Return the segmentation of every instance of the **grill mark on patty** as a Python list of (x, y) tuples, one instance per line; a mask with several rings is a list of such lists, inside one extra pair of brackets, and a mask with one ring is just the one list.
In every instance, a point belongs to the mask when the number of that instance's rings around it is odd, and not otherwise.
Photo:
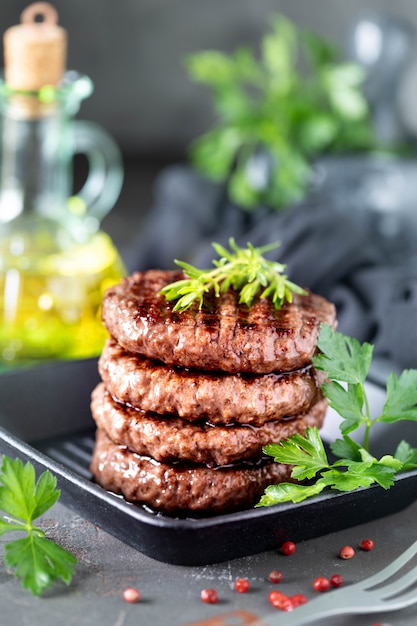
[[(309, 292), (306, 296), (298, 296), (278, 310), (268, 300), (256, 298), (251, 308), (238, 303), (238, 294), (230, 289), (217, 298), (212, 291), (206, 295), (201, 310), (195, 305), (185, 312), (173, 312), (174, 303), (166, 301), (159, 291), (167, 284), (184, 278), (182, 271), (149, 270), (137, 272), (106, 292), (102, 308), (104, 324), (114, 338), (108, 342), (117, 348), (113, 362), (105, 348), (99, 363), (103, 380), (92, 395), (92, 411), (98, 425), (91, 469), (96, 481), (106, 489), (122, 495), (129, 501), (142, 504), (157, 512), (186, 516), (188, 510), (193, 516), (217, 514), (250, 507), (260, 498), (266, 486), (290, 480), (291, 466), (278, 464), (262, 454), (262, 444), (278, 441), (295, 432), (303, 434), (308, 426), (321, 426), (327, 404), (319, 389), (325, 375), (312, 369), (311, 360), (316, 350), (320, 324), (325, 321), (336, 328), (335, 307), (325, 299)], [(203, 384), (220, 390), (216, 400), (202, 388)], [(177, 377), (176, 393), (169, 390), (169, 380)], [(142, 367), (149, 377), (141, 380), (138, 372)], [(239, 386), (241, 390), (236, 400), (232, 392)], [(281, 404), (275, 395), (277, 386), (282, 400)]]
[(231, 373), (242, 372), (267, 373), (278, 370), (287, 371), (301, 367), (310, 361), (315, 349), (320, 322), (326, 322), (335, 326), (335, 307), (321, 296), (310, 293), (305, 296), (294, 295), (293, 303), (286, 303), (279, 311), (266, 299), (256, 299), (251, 307), (238, 303), (238, 294), (230, 290), (216, 298), (212, 293), (208, 294), (200, 311), (196, 303), (186, 311), (179, 313), (173, 311), (174, 304), (165, 300), (159, 293), (161, 288), (173, 281), (185, 278), (181, 271), (149, 270), (145, 272), (137, 272), (106, 292), (102, 306), (103, 320), (110, 333), (127, 350), (162, 360), (167, 364), (213, 370), (217, 369)]

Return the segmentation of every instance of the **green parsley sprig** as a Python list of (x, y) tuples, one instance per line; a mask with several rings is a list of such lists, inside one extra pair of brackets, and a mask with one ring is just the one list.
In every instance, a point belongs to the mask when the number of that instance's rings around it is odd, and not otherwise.
[(33, 465), (29, 462), (24, 465), (20, 459), (12, 459), (3, 455), (0, 478), (0, 508), (5, 514), (0, 520), (0, 536), (12, 531), (18, 531), (26, 533), (25, 537), (5, 543), (5, 561), (7, 566), (15, 569), (15, 575), (21, 579), (23, 587), (38, 596), (56, 580), (61, 579), (68, 585), (71, 581), (77, 561), (75, 557), (63, 548), (46, 538), (43, 530), (33, 524), (34, 520), (51, 508), (60, 497), (60, 492), (56, 487), (56, 478), (48, 471), (43, 472), (37, 481)]
[(231, 252), (216, 242), (211, 244), (221, 258), (212, 261), (215, 269), (202, 270), (182, 261), (175, 260), (176, 264), (181, 267), (188, 278), (177, 281), (166, 286), (160, 292), (168, 300), (178, 300), (174, 307), (173, 311), (183, 311), (189, 308), (194, 302), (198, 300), (200, 310), (203, 304), (204, 295), (213, 290), (217, 297), (230, 288), (240, 292), (239, 302), (251, 306), (256, 295), (260, 294), (260, 298), (269, 298), (276, 308), (280, 308), (285, 301), (292, 302), (293, 293), (305, 295), (305, 290), (289, 280), (284, 273), (286, 266), (278, 262), (265, 259), (262, 254), (278, 247), (281, 243), (277, 242), (256, 248), (249, 242), (246, 248), (241, 248), (236, 244), (234, 239), (230, 237), (229, 242)]
[[(417, 449), (413, 448), (405, 441), (401, 441), (393, 455), (387, 454), (378, 459), (371, 454), (369, 444), (369, 434), (373, 426), (379, 422), (394, 423), (404, 420), (417, 421), (417, 370), (404, 370), (398, 378), (393, 372), (388, 376), (386, 388), (386, 400), (380, 415), (372, 419), (365, 384), (373, 354), (373, 346), (366, 342), (361, 344), (356, 339), (348, 337), (323, 324), (319, 333), (318, 345), (320, 352), (313, 359), (314, 367), (326, 372), (328, 380), (321, 386), (330, 406), (343, 418), (340, 424), (341, 438), (331, 443), (330, 448), (337, 461), (330, 463), (316, 427), (307, 429), (305, 436), (296, 434), (278, 443), (265, 446), (264, 451), (277, 462), (292, 465), (292, 478), (301, 482), (269, 485), (257, 506), (267, 506), (287, 501), (298, 502), (320, 493), (327, 488), (342, 492), (377, 484), (386, 489), (394, 485), (396, 473), (417, 467)], [(349, 436), (360, 427), (364, 428), (363, 444), (359, 444)]]

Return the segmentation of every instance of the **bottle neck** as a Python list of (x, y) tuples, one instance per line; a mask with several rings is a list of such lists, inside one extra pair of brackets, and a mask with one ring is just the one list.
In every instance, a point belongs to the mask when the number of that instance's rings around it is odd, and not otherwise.
[(3, 101), (0, 122), (0, 222), (9, 222), (23, 215), (33, 214), (49, 218), (64, 218), (67, 201), (72, 183), (72, 150), (70, 134), (70, 122), (59, 108), (50, 105), (38, 106), (34, 116), (35, 108), (30, 106), (30, 96), (24, 96), (25, 101), (14, 99), (22, 96), (13, 96)]

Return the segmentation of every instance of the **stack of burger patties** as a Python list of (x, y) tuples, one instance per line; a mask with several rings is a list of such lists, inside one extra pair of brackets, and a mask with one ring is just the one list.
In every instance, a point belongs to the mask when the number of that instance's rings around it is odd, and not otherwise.
[(103, 301), (102, 316), (110, 336), (99, 360), (100, 384), (93, 390), (91, 408), (97, 427), (91, 470), (95, 480), (107, 490), (123, 495), (128, 501), (147, 505), (154, 510), (174, 514), (216, 514), (254, 506), (267, 485), (289, 480), (291, 468), (263, 455), (262, 447), (297, 433), (304, 434), (307, 427), (322, 426), (327, 403), (320, 391), (320, 373), (314, 370), (311, 361), (316, 351), (319, 328), (323, 321), (335, 327), (335, 307), (321, 296), (311, 293), (298, 295), (278, 309), (267, 299), (257, 298), (250, 307), (239, 303), (239, 294), (230, 289), (219, 296), (208, 292), (201, 308), (197, 302), (181, 313), (160, 292), (163, 287), (185, 277), (181, 270), (150, 270), (135, 273), (107, 291)]

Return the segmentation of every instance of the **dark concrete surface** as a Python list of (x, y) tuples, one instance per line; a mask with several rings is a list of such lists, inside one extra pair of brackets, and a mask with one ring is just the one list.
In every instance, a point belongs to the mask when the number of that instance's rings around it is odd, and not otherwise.
[[(42, 525), (50, 538), (55, 540), (72, 552), (79, 561), (73, 581), (69, 587), (58, 583), (40, 598), (35, 598), (20, 588), (20, 583), (2, 566), (0, 570), (0, 623), (9, 626), (88, 626), (92, 625), (111, 626), (201, 626), (243, 626), (251, 623), (248, 615), (261, 616), (277, 613), (277, 625), (285, 626), (285, 614), (272, 608), (268, 600), (268, 592), (274, 588), (290, 594), (302, 592), (310, 599), (312, 611), (317, 593), (312, 588), (312, 580), (319, 575), (329, 576), (335, 573), (342, 574), (345, 586), (364, 578), (385, 565), (411, 544), (415, 537), (416, 503), (404, 511), (375, 522), (339, 532), (314, 540), (299, 543), (294, 555), (288, 557), (281, 554), (279, 548), (270, 552), (219, 564), (199, 567), (183, 567), (165, 564), (146, 557), (125, 545), (59, 504), (54, 507), (42, 520)], [(371, 626), (376, 623), (394, 626), (415, 626), (417, 618), (417, 606), (392, 614), (332, 618), (315, 622), (324, 626)], [(337, 557), (340, 547), (351, 544), (355, 549), (363, 538), (372, 538), (375, 543), (374, 551), (367, 552), (357, 549), (354, 558), (346, 562)], [(219, 595), (219, 603), (215, 605), (202, 604), (199, 592), (206, 587), (214, 587)], [(140, 603), (130, 605), (123, 600), (123, 590), (132, 585), (141, 592)], [(252, 586), (247, 594), (239, 594), (232, 588), (236, 577), (247, 577)], [(283, 579), (280, 585), (273, 585), (267, 580), (269, 572), (274, 569), (282, 570)]]

